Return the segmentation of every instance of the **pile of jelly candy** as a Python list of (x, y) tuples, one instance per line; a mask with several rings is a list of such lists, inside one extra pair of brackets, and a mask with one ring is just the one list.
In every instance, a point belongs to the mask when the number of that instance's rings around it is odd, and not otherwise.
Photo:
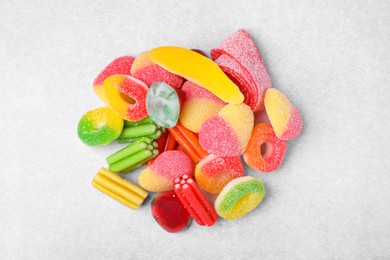
[[(159, 225), (169, 232), (178, 232), (188, 227), (192, 219), (201, 226), (211, 226), (221, 218), (233, 220), (243, 217), (259, 205), (266, 192), (261, 179), (245, 175), (244, 161), (249, 167), (259, 172), (275, 171), (282, 163), (287, 147), (287, 141), (297, 137), (302, 129), (302, 118), (300, 112), (281, 91), (273, 87), (260, 53), (249, 34), (241, 28), (211, 51), (210, 59), (202, 51), (173, 46), (158, 47), (142, 53), (135, 57), (127, 56), (119, 57), (108, 64), (93, 82), (93, 90), (106, 105), (84, 113), (78, 125), (78, 136), (86, 145), (97, 146), (107, 145), (115, 140), (125, 147), (105, 158), (108, 166), (100, 169), (91, 182), (95, 188), (132, 209), (138, 209), (150, 193), (157, 193), (151, 203), (151, 213)], [(139, 167), (144, 167), (138, 177), (138, 185), (120, 176)], [(214, 202), (210, 201), (211, 193), (217, 197)]]

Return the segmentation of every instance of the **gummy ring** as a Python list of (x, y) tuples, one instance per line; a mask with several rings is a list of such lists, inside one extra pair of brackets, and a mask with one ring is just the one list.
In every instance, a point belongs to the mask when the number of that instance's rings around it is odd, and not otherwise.
[(234, 220), (242, 217), (251, 211), (259, 205), (263, 198), (265, 194), (265, 190), (264, 185), (262, 181), (251, 176), (243, 176), (245, 177), (240, 177), (233, 180), (226, 185), (218, 196), (215, 202), (214, 206), (218, 215), (228, 220)]
[(119, 116), (126, 120), (134, 122), (144, 119), (148, 116), (145, 105), (145, 100), (148, 87), (145, 83), (129, 75), (118, 74), (106, 78), (103, 83), (103, 87), (107, 98), (107, 104), (116, 111)]
[(124, 124), (123, 119), (116, 114), (114, 110), (108, 107), (101, 107), (89, 111), (83, 115), (79, 122), (77, 131), (80, 139), (86, 144), (92, 146), (105, 145), (111, 142), (117, 138), (121, 133)]
[(280, 166), (286, 152), (287, 142), (278, 138), (275, 134), (273, 129), (271, 125), (265, 123), (261, 123), (254, 126), (251, 137), (245, 152), (244, 151), (243, 157), (248, 166), (256, 170), (263, 172), (268, 172), (272, 171), (276, 169)]

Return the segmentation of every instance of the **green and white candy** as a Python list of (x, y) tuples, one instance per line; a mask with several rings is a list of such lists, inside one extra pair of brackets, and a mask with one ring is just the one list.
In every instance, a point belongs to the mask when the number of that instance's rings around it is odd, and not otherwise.
[(179, 117), (180, 111), (180, 101), (177, 92), (169, 85), (163, 82), (154, 82), (150, 87), (146, 95), (146, 107), (149, 117), (158, 125), (162, 127), (169, 128), (176, 126)]

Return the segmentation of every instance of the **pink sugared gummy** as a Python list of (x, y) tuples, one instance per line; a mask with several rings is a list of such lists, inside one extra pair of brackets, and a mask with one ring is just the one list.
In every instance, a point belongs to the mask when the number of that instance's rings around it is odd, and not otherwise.
[[(262, 102), (265, 92), (271, 85), (271, 81), (269, 75), (265, 66), (262, 58), (255, 44), (248, 33), (245, 30), (241, 29), (237, 31), (223, 42), (216, 48), (211, 51), (211, 56), (213, 60), (217, 60), (220, 56), (224, 54), (233, 58), (236, 62), (242, 66), (241, 70), (246, 70), (252, 78), (254, 83), (257, 88), (257, 94), (258, 100), (255, 107), (251, 110), (256, 111), (262, 109)], [(251, 88), (254, 94), (256, 93), (255, 88)], [(243, 73), (237, 73), (238, 75)], [(252, 98), (249, 95), (248, 98)]]
[(301, 133), (303, 124), (302, 123), (302, 118), (301, 114), (298, 109), (294, 106), (292, 108), (291, 115), (290, 119), (287, 125), (287, 128), (283, 135), (280, 138), (283, 140), (289, 140), (293, 139), (299, 135)]
[(131, 70), (131, 75), (134, 77), (139, 79), (144, 82), (149, 86), (150, 86), (155, 82), (161, 81), (166, 83), (175, 89), (179, 89), (182, 85), (185, 80), (181, 77), (169, 72), (151, 61), (148, 56), (146, 52), (139, 54), (133, 63)]
[(226, 104), (226, 103), (212, 93), (206, 89), (197, 85), (194, 83), (190, 81), (186, 81), (182, 86), (181, 90), (184, 92), (184, 102), (190, 100), (198, 98), (206, 99), (222, 104)]
[(242, 103), (240, 104), (230, 104), (226, 105), (215, 115), (205, 121), (201, 126), (199, 134), (199, 142), (203, 149), (209, 153), (221, 156), (240, 156), (245, 150), (251, 135), (254, 124), (254, 117), (253, 113), (248, 105)]
[(188, 155), (183, 152), (175, 150), (171, 150), (161, 153), (155, 160), (150, 167), (153, 172), (161, 176), (163, 176), (173, 181), (176, 178), (178, 178), (183, 175), (187, 175), (191, 177), (193, 176), (193, 164), (191, 159)]
[(198, 133), (202, 124), (209, 118), (217, 113), (226, 103), (224, 102), (209, 91), (187, 80), (180, 89), (183, 94), (183, 101), (181, 109), (180, 117), (180, 121), (185, 127), (193, 132)]
[(201, 129), (199, 135), (199, 142), (204, 150), (210, 153), (219, 155), (228, 156), (236, 156), (241, 155), (242, 151), (239, 140), (227, 122), (219, 116), (215, 115), (202, 124)]
[(130, 75), (130, 73), (131, 67), (135, 58), (131, 56), (124, 56), (115, 59), (104, 68), (96, 78), (93, 83), (94, 87), (96, 85), (102, 85), (103, 83), (106, 78), (113, 75), (118, 74)]
[(224, 171), (229, 171), (230, 174), (235, 177), (240, 177), (244, 175), (244, 168), (241, 160), (240, 157), (236, 156), (229, 157), (217, 156), (213, 154), (209, 154), (209, 155), (199, 162), (198, 166), (205, 173), (209, 176), (212, 177)]

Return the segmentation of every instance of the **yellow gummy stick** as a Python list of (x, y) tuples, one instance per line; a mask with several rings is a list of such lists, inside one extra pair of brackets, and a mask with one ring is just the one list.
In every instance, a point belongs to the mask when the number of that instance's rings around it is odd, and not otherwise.
[(120, 177), (116, 174), (102, 167), (94, 178), (92, 182), (93, 186), (104, 193), (118, 201), (128, 206), (133, 209), (137, 209), (142, 203), (149, 193), (145, 191), (141, 188), (127, 180)]
[(100, 185), (93, 181), (92, 184), (95, 188), (112, 198), (117, 201), (129, 207), (130, 208), (135, 210), (139, 208), (139, 205), (136, 205), (119, 196), (112, 192)]
[(215, 62), (208, 58), (194, 51), (185, 48), (172, 46), (163, 46), (150, 50), (147, 54), (150, 60), (171, 73), (181, 76), (190, 81), (208, 90), (225, 102), (232, 104), (238, 104), (243, 102), (244, 97), (237, 86), (229, 79)]

